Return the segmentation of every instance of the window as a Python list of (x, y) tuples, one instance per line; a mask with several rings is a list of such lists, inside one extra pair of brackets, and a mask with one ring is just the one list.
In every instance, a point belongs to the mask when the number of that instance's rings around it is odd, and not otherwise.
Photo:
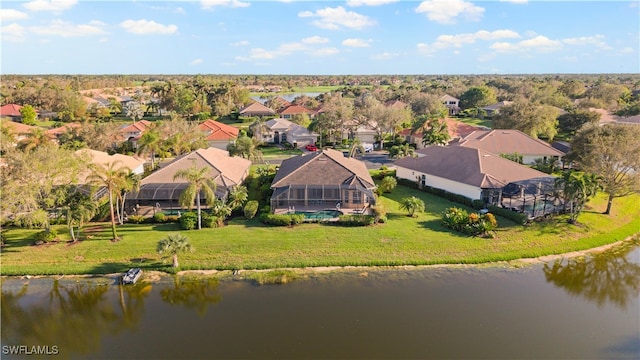
[(424, 175), (421, 175), (421, 184), (422, 186), (426, 186), (426, 175), (422, 174)]
[(360, 191), (356, 191), (352, 192), (352, 199), (354, 204), (358, 204), (362, 203), (362, 195)]

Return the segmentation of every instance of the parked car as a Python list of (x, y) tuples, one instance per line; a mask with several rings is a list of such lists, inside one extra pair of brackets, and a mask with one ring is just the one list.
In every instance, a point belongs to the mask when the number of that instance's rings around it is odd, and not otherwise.
[(309, 151), (318, 151), (318, 147), (317, 149), (316, 145), (312, 144), (309, 144), (305, 146), (305, 149)]

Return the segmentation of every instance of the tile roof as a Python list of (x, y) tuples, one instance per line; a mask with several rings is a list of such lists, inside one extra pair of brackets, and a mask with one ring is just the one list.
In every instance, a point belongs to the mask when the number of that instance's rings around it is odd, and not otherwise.
[(236, 139), (239, 133), (239, 129), (229, 125), (210, 119), (198, 125), (199, 129), (208, 134), (206, 140), (210, 141), (221, 140), (225, 140)]
[(506, 159), (500, 156), (480, 149), (461, 147), (447, 147), (431, 146), (418, 151), (422, 156), (417, 158), (407, 157), (395, 161), (394, 165), (447, 179), (453, 181), (485, 189), (490, 188), (501, 188), (511, 182), (543, 177), (550, 177), (552, 176)]
[(6, 104), (8, 105), (1, 106), (0, 109), (0, 116), (2, 116), (21, 117), (20, 108), (21, 110), (22, 106), (15, 104)]
[(129, 125), (123, 126), (119, 131), (123, 133), (134, 132), (141, 132), (147, 129), (151, 126), (152, 122), (145, 120), (141, 120), (139, 121)]
[(477, 130), (449, 144), (454, 145), (481, 149), (496, 154), (510, 154), (517, 153), (523, 155), (565, 156), (565, 154), (552, 147), (547, 143), (541, 140), (533, 138), (517, 130), (511, 130), (498, 129), (494, 130)]
[(407, 107), (407, 104), (399, 100), (392, 100), (385, 102), (385, 106), (393, 108), (403, 108)]
[[(86, 157), (95, 165), (107, 165), (116, 162), (120, 162), (119, 167), (123, 167), (132, 171), (135, 171), (145, 164), (145, 160), (140, 158), (121, 154), (116, 154), (110, 155), (105, 152), (89, 149), (80, 149), (75, 152), (76, 155)], [(82, 184), (86, 183), (86, 179), (90, 174), (89, 170), (79, 175), (79, 183)]]
[(10, 120), (2, 120), (2, 127), (6, 127), (10, 128), (13, 134), (16, 135), (23, 134), (27, 134), (31, 132), (33, 130), (38, 129), (38, 127), (34, 126), (27, 125), (22, 123), (15, 122)]
[(248, 172), (251, 165), (251, 161), (236, 156), (232, 157), (226, 151), (211, 147), (204, 149), (200, 149), (176, 158), (170, 163), (146, 177), (141, 182), (141, 186), (146, 184), (179, 183), (186, 183), (185, 180), (173, 178), (177, 171), (189, 168), (193, 166), (202, 167), (207, 167), (210, 169), (209, 173), (216, 183), (218, 187), (227, 188), (232, 186), (241, 184)]
[[(465, 136), (473, 132), (481, 129), (479, 127), (467, 124), (463, 122), (450, 118), (446, 118), (447, 127), (449, 134), (452, 139)], [(399, 134), (403, 136), (407, 136), (411, 135), (411, 129), (403, 129)], [(420, 131), (416, 131), (418, 132), (413, 133), (413, 137), (422, 138), (423, 133)]]
[(502, 101), (483, 107), (482, 108), (482, 109), (487, 110), (494, 111), (501, 108), (501, 107), (506, 106), (513, 104), (513, 101)]
[(330, 149), (326, 149), (322, 151), (298, 156), (287, 159), (283, 161), (271, 185), (272, 188), (275, 188), (292, 185), (329, 185), (356, 184), (365, 188), (370, 189), (375, 188), (375, 184), (364, 163), (353, 158), (348, 158), (344, 156), (342, 152)]
[(245, 107), (239, 111), (240, 115), (250, 115), (254, 114), (259, 115), (274, 115), (276, 112), (272, 109), (256, 101), (256, 102), (253, 103)]
[(299, 137), (304, 136), (318, 136), (302, 126), (282, 118), (267, 120), (264, 124), (272, 131), (277, 131), (281, 132), (285, 131), (291, 134)]
[(300, 105), (294, 104), (292, 104), (279, 111), (279, 114), (284, 115), (306, 114), (314, 114), (314, 111), (307, 109), (307, 108)]
[(72, 129), (76, 129), (81, 127), (83, 126), (79, 123), (70, 123), (59, 127), (50, 129), (45, 132), (49, 134), (56, 136), (66, 133), (72, 130)]
[(442, 101), (459, 101), (459, 99), (454, 97), (447, 94), (446, 94), (440, 97), (441, 102)]

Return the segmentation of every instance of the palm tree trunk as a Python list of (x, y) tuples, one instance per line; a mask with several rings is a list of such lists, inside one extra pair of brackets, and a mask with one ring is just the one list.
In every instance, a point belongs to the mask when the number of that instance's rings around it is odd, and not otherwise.
[(175, 268), (179, 267), (178, 259), (178, 255), (177, 254), (173, 254), (173, 267)]
[(196, 196), (197, 205), (198, 221), (198, 228), (200, 231), (201, 227), (201, 208), (200, 199), (200, 195), (199, 190)]
[(77, 242), (75, 241), (77, 240), (74, 232), (73, 225), (71, 224), (69, 224), (69, 230), (71, 238), (73, 242)]
[(115, 213), (113, 201), (113, 192), (111, 189), (107, 189), (109, 190), (109, 199), (110, 209), (111, 225), (113, 237), (113, 240), (117, 240), (117, 233), (116, 228)]

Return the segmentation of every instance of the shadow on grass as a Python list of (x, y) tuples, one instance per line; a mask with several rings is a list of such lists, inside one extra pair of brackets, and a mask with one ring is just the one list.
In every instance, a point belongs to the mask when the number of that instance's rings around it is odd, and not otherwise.
[(419, 224), (423, 227), (435, 232), (448, 233), (452, 234), (461, 235), (460, 234), (452, 230), (447, 228), (442, 224), (442, 220), (440, 219), (431, 219), (433, 220), (420, 221)]
[(178, 223), (164, 223), (160, 224), (155, 224), (151, 226), (151, 230), (152, 229), (156, 231), (178, 231), (182, 230), (180, 224)]

